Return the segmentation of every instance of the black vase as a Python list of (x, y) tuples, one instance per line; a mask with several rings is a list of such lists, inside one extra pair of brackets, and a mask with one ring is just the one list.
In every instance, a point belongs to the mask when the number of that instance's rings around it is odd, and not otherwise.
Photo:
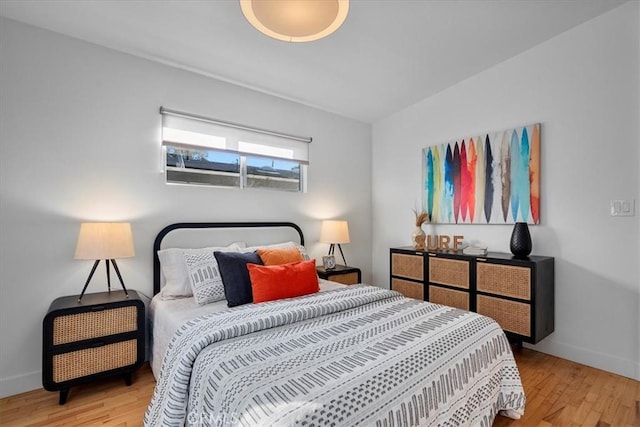
[(517, 222), (514, 226), (510, 242), (510, 249), (513, 255), (517, 257), (526, 257), (531, 253), (532, 249), (532, 242), (530, 233), (526, 222)]

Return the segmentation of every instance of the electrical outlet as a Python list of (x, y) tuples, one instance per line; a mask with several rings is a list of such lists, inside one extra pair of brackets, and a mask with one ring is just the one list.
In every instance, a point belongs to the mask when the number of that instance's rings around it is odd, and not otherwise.
[(634, 198), (629, 200), (610, 200), (610, 216), (635, 216), (635, 202)]

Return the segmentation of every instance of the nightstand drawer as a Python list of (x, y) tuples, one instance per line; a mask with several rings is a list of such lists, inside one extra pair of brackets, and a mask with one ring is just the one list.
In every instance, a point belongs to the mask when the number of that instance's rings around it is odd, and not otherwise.
[(137, 349), (138, 339), (131, 339), (101, 346), (86, 348), (80, 350), (59, 354), (53, 356), (52, 373), (52, 378), (54, 383), (59, 383), (95, 374), (133, 365), (137, 364), (137, 357), (138, 351)]
[(359, 275), (356, 271), (351, 273), (347, 273), (338, 275), (330, 275), (327, 280), (347, 285), (350, 285), (359, 283)]
[(317, 266), (316, 269), (319, 278), (342, 284), (349, 285), (357, 284), (361, 283), (361, 270), (358, 268), (340, 265), (336, 265), (334, 269), (327, 269), (322, 266)]
[(138, 308), (135, 306), (129, 306), (114, 308), (106, 308), (99, 306), (92, 311), (70, 314), (58, 316), (53, 319), (53, 344), (57, 345), (135, 331), (138, 329), (137, 320)]

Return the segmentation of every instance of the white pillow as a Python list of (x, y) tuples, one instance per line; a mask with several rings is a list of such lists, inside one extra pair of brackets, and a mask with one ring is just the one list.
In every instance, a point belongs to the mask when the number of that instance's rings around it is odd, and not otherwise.
[(193, 295), (188, 272), (184, 257), (185, 254), (198, 254), (209, 253), (213, 254), (214, 251), (223, 251), (238, 252), (241, 248), (236, 242), (226, 247), (212, 247), (192, 249), (180, 248), (169, 248), (158, 251), (158, 255), (161, 266), (161, 270), (165, 280), (165, 284), (161, 291), (161, 297), (164, 299), (172, 299), (180, 297), (188, 297)]
[(219, 270), (217, 261), (212, 250), (208, 252), (195, 254), (184, 253), (184, 257), (185, 263), (187, 268), (194, 297), (197, 303), (202, 305), (226, 299), (221, 274)]
[(303, 260), (310, 260), (310, 258), (306, 251), (305, 247), (292, 241), (277, 243), (275, 244), (263, 245), (248, 247), (241, 248), (239, 251), (244, 253), (249, 252), (254, 252), (260, 249), (279, 249), (298, 248)]

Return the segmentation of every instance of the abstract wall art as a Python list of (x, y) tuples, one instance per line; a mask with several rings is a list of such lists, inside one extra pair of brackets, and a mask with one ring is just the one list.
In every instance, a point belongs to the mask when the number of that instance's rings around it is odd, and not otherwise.
[(423, 149), (423, 206), (429, 215), (431, 223), (465, 224), (512, 224), (516, 222), (525, 222), (529, 224), (540, 224), (540, 148), (541, 144), (540, 123), (493, 133), (472, 136), (443, 144), (429, 146)]

